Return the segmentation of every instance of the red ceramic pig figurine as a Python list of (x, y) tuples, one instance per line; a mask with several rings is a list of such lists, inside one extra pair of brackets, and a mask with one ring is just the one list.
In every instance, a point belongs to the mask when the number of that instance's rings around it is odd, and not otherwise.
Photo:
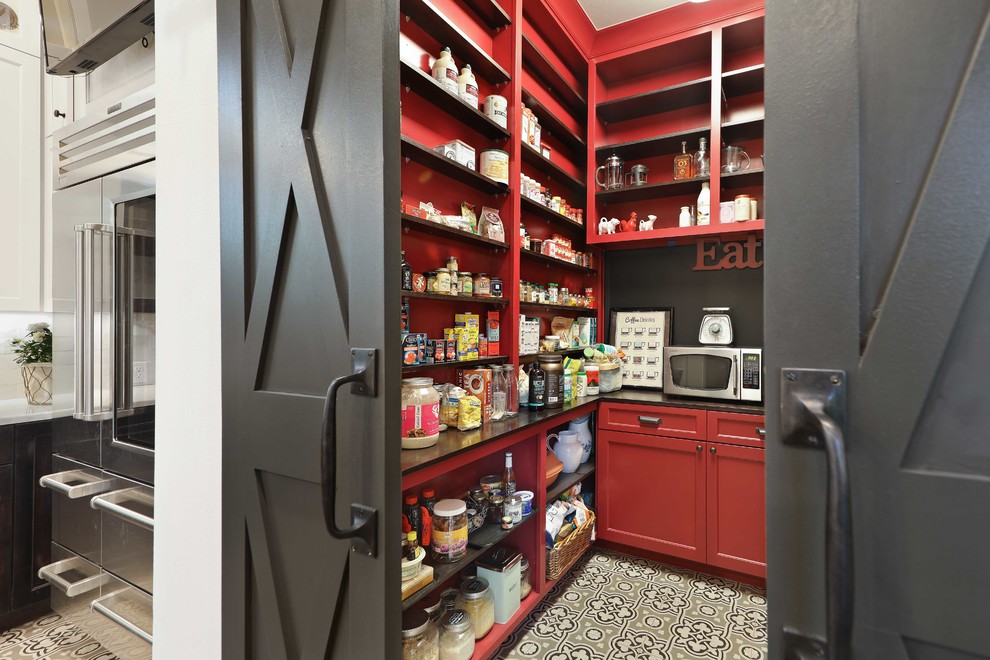
[(620, 226), (619, 228), (620, 232), (634, 232), (638, 230), (638, 226), (637, 215), (635, 212), (632, 212), (630, 218), (620, 221)]

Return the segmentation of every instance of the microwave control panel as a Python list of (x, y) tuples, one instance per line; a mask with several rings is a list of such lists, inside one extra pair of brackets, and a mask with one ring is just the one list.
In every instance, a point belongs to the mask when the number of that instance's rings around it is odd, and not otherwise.
[(743, 389), (760, 389), (761, 367), (761, 356), (757, 353), (746, 353), (744, 352), (742, 356), (742, 385)]

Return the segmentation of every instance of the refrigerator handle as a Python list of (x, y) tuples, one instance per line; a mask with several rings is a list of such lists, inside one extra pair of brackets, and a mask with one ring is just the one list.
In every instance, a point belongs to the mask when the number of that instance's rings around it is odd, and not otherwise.
[(346, 529), (338, 529), (335, 518), (336, 501), (336, 398), (339, 388), (346, 383), (353, 383), (352, 392), (374, 397), (376, 393), (376, 349), (355, 349), (351, 348), (352, 373), (336, 378), (330, 383), (325, 401), (321, 445), (321, 476), (323, 508), (326, 526), (331, 536), (337, 539), (352, 539), (352, 550), (374, 557), (377, 552), (377, 510), (372, 507), (351, 503), (352, 525)]
[[(106, 419), (109, 411), (104, 408), (102, 398), (97, 402), (97, 392), (102, 392), (102, 346), (102, 296), (104, 280), (102, 242), (106, 235), (112, 232), (112, 227), (103, 224), (91, 223), (75, 227), (76, 237), (76, 276), (74, 358), (75, 365), (74, 416), (79, 419), (90, 421)], [(101, 323), (97, 325), (98, 310)], [(96, 297), (99, 286), (100, 298)]]
[(114, 298), (116, 321), (115, 325), (116, 339), (115, 379), (115, 407), (120, 415), (129, 414), (133, 409), (133, 357), (132, 336), (133, 314), (133, 268), (134, 234), (126, 232), (117, 232), (115, 236), (115, 293)]

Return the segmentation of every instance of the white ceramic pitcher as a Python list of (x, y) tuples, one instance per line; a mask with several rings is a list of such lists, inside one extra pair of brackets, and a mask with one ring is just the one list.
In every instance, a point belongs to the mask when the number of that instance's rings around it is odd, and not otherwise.
[[(572, 473), (576, 471), (581, 463), (581, 459), (583, 452), (583, 448), (579, 440), (577, 431), (569, 430), (563, 430), (558, 433), (547, 435), (547, 448), (551, 450), (560, 459), (564, 466), (563, 473)], [(557, 440), (556, 446), (551, 446), (551, 441), (555, 439)]]
[(591, 414), (576, 418), (569, 423), (568, 430), (572, 430), (578, 432), (578, 438), (583, 450), (581, 464), (586, 463), (590, 457), (593, 445), (593, 437), (590, 425)]

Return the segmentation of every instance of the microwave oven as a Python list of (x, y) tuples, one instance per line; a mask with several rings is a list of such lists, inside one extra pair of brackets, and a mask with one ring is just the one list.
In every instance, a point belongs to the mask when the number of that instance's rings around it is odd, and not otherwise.
[(664, 394), (706, 398), (761, 402), (763, 398), (762, 387), (762, 349), (706, 346), (702, 347), (665, 347), (663, 351), (664, 369)]

